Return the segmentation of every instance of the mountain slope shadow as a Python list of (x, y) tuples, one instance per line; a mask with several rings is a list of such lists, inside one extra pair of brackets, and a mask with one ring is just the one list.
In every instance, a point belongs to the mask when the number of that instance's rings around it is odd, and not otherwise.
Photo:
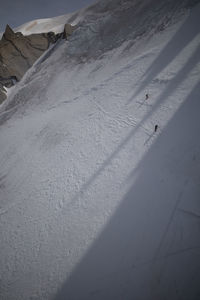
[(158, 56), (152, 63), (145, 73), (142, 79), (139, 80), (143, 82), (138, 88), (133, 95), (129, 100), (130, 103), (141, 91), (145, 89), (147, 85), (151, 83), (151, 81), (163, 71), (165, 67), (169, 65), (190, 42), (195, 39), (195, 38), (200, 32), (199, 20), (200, 8), (200, 4), (198, 4), (193, 10), (192, 12), (186, 20), (168, 43), (160, 53)]
[[(199, 300), (200, 290), (198, 279), (200, 267), (199, 254), (200, 244), (199, 237), (200, 219), (183, 213), (179, 208), (185, 195), (188, 194), (188, 201), (196, 200), (199, 206), (200, 193), (192, 193), (192, 198), (188, 187), (191, 183), (197, 186), (198, 182), (193, 174), (200, 174), (199, 166), (200, 158), (198, 134), (200, 130), (199, 113), (199, 102), (200, 82), (193, 89), (182, 106), (176, 113), (163, 132), (138, 166), (138, 177), (122, 201), (116, 212), (100, 235), (55, 296), (55, 300), (67, 299), (71, 300), (96, 299), (112, 300), (133, 299), (141, 300), (166, 299), (186, 299)], [(181, 240), (176, 232), (183, 227), (188, 234), (181, 233)], [(131, 179), (135, 174), (130, 174)], [(192, 160), (195, 154), (195, 162)]]

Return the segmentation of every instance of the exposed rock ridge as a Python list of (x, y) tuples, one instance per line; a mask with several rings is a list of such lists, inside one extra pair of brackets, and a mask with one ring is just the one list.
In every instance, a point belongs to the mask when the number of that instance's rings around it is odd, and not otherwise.
[(33, 64), (48, 48), (50, 44), (55, 43), (58, 39), (62, 37), (66, 39), (72, 34), (76, 27), (69, 24), (65, 24), (63, 33), (57, 34), (53, 32), (34, 34), (29, 35), (25, 36), (20, 32), (15, 33), (9, 25), (7, 25), (4, 33), (0, 42), (0, 103), (6, 99), (6, 91), (4, 87), (10, 87), (22, 78), (25, 73)]

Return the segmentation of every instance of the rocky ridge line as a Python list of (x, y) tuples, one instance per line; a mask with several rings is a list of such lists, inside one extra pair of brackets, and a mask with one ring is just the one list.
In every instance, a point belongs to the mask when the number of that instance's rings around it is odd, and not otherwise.
[(53, 32), (33, 34), (25, 36), (20, 32), (14, 32), (8, 24), (0, 42), (0, 104), (7, 98), (6, 93), (6, 89), (12, 86), (22, 78), (25, 73), (44, 52), (48, 49), (50, 45), (56, 43), (58, 39), (63, 38), (67, 39), (73, 32), (76, 27), (69, 24), (65, 24), (63, 32), (56, 34)]

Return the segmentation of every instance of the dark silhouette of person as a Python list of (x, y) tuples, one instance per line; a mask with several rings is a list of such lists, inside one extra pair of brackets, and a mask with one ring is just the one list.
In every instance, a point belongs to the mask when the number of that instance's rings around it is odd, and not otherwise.
[(148, 96), (150, 95), (146, 94), (146, 100), (150, 97)]
[(154, 130), (154, 132), (156, 132), (158, 128), (158, 125), (156, 123)]

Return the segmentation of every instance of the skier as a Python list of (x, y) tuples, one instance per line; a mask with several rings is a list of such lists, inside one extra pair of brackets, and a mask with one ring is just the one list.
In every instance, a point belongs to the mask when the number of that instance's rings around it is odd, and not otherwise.
[(154, 130), (154, 132), (156, 132), (158, 128), (158, 125), (156, 123)]

